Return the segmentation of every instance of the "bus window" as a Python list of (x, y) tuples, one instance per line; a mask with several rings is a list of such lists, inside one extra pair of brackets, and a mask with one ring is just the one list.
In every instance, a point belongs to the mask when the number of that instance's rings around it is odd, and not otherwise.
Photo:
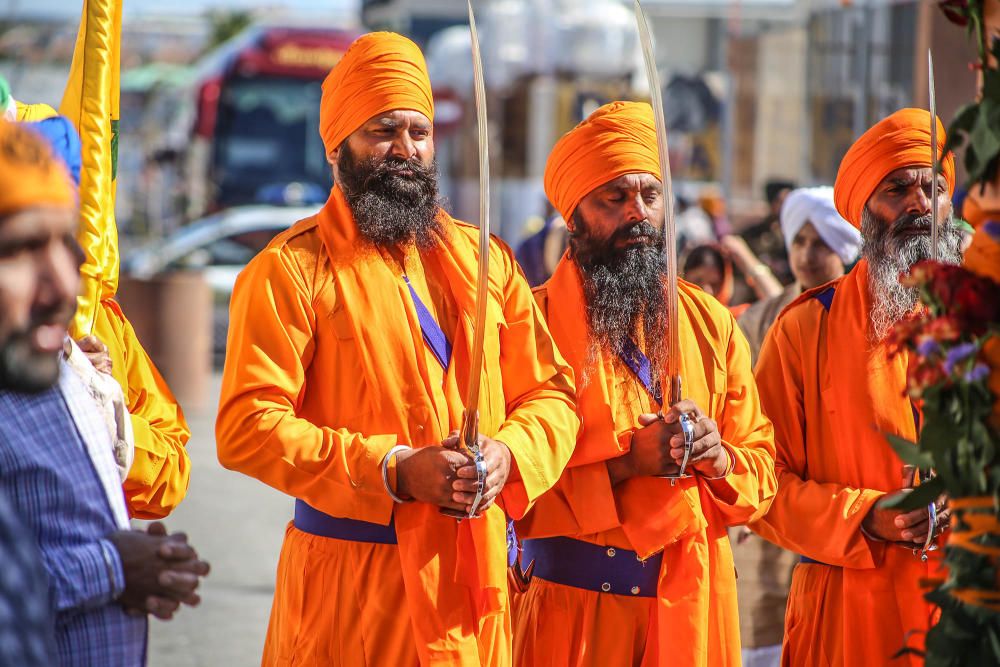
[(256, 77), (252, 79), (232, 79), (223, 86), (217, 123), (211, 173), (218, 193), (216, 204), (220, 208), (254, 202), (262, 188), (276, 183), (309, 182), (328, 190), (332, 181), (318, 129), (318, 120), (321, 92), (320, 82), (272, 77)]

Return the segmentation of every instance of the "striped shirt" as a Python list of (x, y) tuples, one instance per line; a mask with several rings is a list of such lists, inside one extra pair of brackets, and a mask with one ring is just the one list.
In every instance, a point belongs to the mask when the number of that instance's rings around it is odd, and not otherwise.
[[(0, 390), (0, 490), (15, 505), (28, 530), (36, 536), (48, 577), (56, 619), (56, 642), (61, 667), (131, 667), (145, 664), (147, 619), (128, 616), (115, 600), (124, 589), (124, 575), (119, 554), (107, 537), (122, 527), (120, 511), (107, 485), (108, 465), (116, 471), (113, 460), (102, 462), (102, 452), (111, 458), (110, 437), (97, 416), (99, 428), (92, 425), (86, 416), (89, 397), (82, 382), (64, 366), (57, 386), (34, 395)], [(74, 422), (74, 414), (83, 417), (80, 425)], [(101, 450), (101, 433), (107, 447)]]

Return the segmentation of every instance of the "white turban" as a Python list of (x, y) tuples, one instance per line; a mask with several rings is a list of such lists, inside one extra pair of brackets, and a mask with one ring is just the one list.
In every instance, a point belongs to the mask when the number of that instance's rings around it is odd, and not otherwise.
[(834, 191), (832, 186), (794, 189), (785, 199), (780, 212), (780, 223), (787, 250), (791, 252), (792, 242), (798, 232), (807, 222), (812, 224), (823, 241), (838, 255), (845, 265), (849, 264), (857, 258), (860, 251), (861, 237), (859, 230), (844, 219), (838, 212), (834, 202)]

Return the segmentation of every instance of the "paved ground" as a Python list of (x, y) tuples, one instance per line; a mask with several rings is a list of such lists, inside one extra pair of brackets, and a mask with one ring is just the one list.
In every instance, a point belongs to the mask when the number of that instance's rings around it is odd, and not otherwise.
[(187, 414), (193, 435), (187, 447), (193, 464), (190, 487), (186, 499), (166, 521), (169, 530), (184, 530), (201, 555), (211, 563), (212, 571), (201, 587), (203, 602), (197, 609), (184, 608), (171, 622), (150, 621), (150, 667), (258, 667), (273, 593), (275, 568), (285, 526), (291, 515), (292, 503), (290, 499), (257, 481), (222, 468), (215, 455), (214, 424), (219, 385), (218, 376), (213, 382), (209, 409)]

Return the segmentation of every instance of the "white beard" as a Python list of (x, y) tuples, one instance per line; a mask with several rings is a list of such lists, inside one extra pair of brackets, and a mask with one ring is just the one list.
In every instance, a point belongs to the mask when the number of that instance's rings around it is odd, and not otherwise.
[[(868, 261), (869, 289), (872, 305), (869, 317), (869, 340), (873, 343), (881, 342), (895, 325), (916, 307), (919, 295), (919, 288), (903, 286), (899, 281), (900, 276), (909, 272), (912, 266), (920, 261), (931, 259), (931, 242), (928, 234), (897, 241), (891, 234), (892, 229), (898, 222), (889, 223), (879, 219), (865, 207), (861, 220), (862, 244), (862, 254)], [(946, 219), (941, 221), (938, 248), (940, 261), (951, 264), (958, 264), (961, 260), (961, 234), (954, 223), (953, 217), (950, 213)]]

